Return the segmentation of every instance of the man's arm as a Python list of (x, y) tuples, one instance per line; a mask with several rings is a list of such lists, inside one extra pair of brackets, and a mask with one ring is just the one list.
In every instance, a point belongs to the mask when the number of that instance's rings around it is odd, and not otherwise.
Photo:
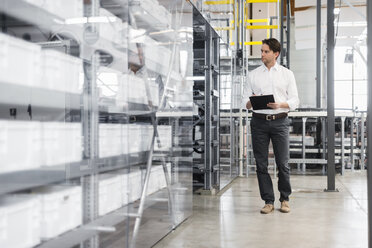
[[(251, 101), (250, 103), (249, 97), (255, 94), (252, 92), (251, 79), (249, 75), (247, 78), (247, 82), (244, 83), (243, 94), (243, 99), (242, 104), (244, 104), (245, 104), (245, 108), (250, 109), (252, 108)], [(244, 105), (242, 106), (243, 107)]]

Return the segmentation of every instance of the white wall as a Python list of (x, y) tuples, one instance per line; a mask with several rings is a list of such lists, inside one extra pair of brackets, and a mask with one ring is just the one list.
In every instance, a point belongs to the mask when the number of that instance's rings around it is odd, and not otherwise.
[(310, 49), (296, 50), (295, 42), (294, 25), (292, 21), (291, 26), (291, 45), (290, 64), (290, 68), (293, 72), (295, 76), (300, 100), (300, 107), (316, 107), (316, 49)]

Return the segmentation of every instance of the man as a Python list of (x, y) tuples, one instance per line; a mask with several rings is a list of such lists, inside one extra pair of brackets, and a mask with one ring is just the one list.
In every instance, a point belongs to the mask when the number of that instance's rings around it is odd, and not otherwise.
[(289, 197), (291, 190), (288, 161), (289, 159), (289, 121), (287, 117), (288, 112), (297, 108), (299, 103), (297, 88), (293, 72), (282, 66), (277, 63), (277, 59), (280, 53), (281, 48), (280, 44), (276, 39), (270, 38), (262, 41), (261, 55), (262, 65), (254, 70), (249, 75), (248, 82), (244, 88), (244, 102), (249, 110), (252, 106), (249, 97), (255, 95), (264, 95), (273, 94), (275, 102), (267, 104), (268, 109), (260, 110), (254, 110), (251, 122), (253, 152), (256, 160), (257, 174), (261, 198), (265, 201), (265, 205), (261, 210), (261, 214), (267, 214), (274, 211), (274, 192), (271, 178), (268, 172), (268, 150), (270, 138), (272, 142), (276, 164), (278, 168), (278, 188), (280, 192), (280, 198), (281, 206), (280, 211), (286, 213), (290, 212), (289, 203)]

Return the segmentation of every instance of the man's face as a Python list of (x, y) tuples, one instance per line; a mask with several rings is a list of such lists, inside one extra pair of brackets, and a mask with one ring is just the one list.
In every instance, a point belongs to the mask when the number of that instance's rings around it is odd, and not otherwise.
[(276, 58), (279, 54), (279, 52), (275, 52), (275, 53), (271, 50), (267, 44), (263, 44), (261, 50), (261, 59), (264, 64), (269, 64), (275, 61)]

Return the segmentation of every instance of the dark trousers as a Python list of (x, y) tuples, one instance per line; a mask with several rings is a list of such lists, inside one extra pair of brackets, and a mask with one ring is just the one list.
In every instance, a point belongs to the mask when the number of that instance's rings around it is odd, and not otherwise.
[(289, 156), (289, 122), (288, 118), (283, 118), (271, 121), (269, 121), (253, 117), (251, 121), (252, 139), (253, 151), (256, 162), (257, 174), (261, 198), (265, 201), (266, 204), (273, 204), (275, 199), (274, 194), (272, 181), (268, 171), (268, 151), (270, 140), (272, 141), (276, 164), (278, 169), (278, 188), (280, 192), (280, 201), (288, 201), (291, 193), (290, 176), (290, 169), (288, 164)]

